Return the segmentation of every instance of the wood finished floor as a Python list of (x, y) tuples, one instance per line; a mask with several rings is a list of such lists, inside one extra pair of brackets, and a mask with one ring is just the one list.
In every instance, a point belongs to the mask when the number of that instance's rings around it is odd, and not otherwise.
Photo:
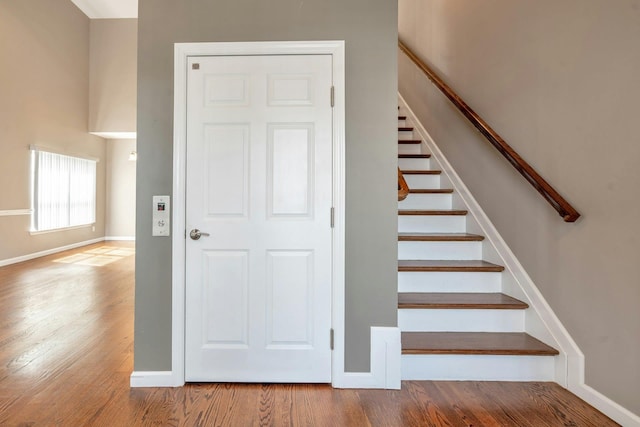
[(572, 394), (552, 383), (458, 382), (404, 382), (401, 391), (367, 390), (336, 390), (327, 385), (193, 384), (174, 389), (129, 389), (129, 378), (133, 364), (133, 336), (134, 266), (133, 243), (109, 242), (90, 246), (0, 269), (0, 426), (405, 426), (612, 426), (616, 424)]

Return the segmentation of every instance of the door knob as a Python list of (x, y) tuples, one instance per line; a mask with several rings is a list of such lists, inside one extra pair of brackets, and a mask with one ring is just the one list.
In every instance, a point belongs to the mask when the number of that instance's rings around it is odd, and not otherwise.
[(192, 240), (198, 240), (203, 236), (210, 236), (210, 234), (205, 232), (203, 232), (197, 229), (194, 229), (190, 231), (189, 235)]

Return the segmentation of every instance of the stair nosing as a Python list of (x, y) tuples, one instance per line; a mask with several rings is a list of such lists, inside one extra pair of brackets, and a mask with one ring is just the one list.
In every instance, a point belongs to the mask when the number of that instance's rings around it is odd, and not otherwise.
[(439, 170), (401, 170), (402, 174), (405, 175), (441, 175), (443, 171)]
[[(463, 309), (496, 310), (523, 310), (529, 308), (528, 304), (517, 299), (501, 293), (433, 293), (403, 292), (398, 294), (398, 309)], [(412, 299), (408, 296), (418, 296), (431, 297), (436, 299), (436, 301), (424, 302), (417, 301), (411, 302), (401, 302), (400, 299)], [(486, 296), (498, 297), (503, 301), (493, 302), (472, 302), (473, 297), (481, 300)], [(445, 300), (449, 298), (450, 302), (437, 301), (438, 296)]]
[(483, 241), (485, 237), (481, 235), (465, 233), (431, 233), (409, 232), (398, 233), (398, 241), (411, 242), (411, 241), (418, 242), (439, 242), (443, 241), (450, 242), (476, 242)]
[[(425, 332), (402, 332), (402, 354), (412, 354), (416, 355), (421, 354), (425, 355), (430, 354), (448, 354), (471, 355), (485, 354), (498, 355), (517, 355), (554, 356), (559, 354), (558, 350), (548, 345), (524, 332)], [(443, 347), (421, 348), (406, 348), (405, 346), (409, 336), (415, 336), (420, 335), (424, 338), (434, 338), (447, 336), (456, 340), (462, 342), (471, 338), (484, 340), (497, 338), (516, 341), (526, 341), (528, 344), (537, 346), (534, 348), (518, 348), (512, 345), (492, 346), (483, 347), (479, 345), (474, 346), (454, 345), (448, 348)]]
[(403, 159), (407, 159), (411, 158), (416, 159), (414, 158), (423, 159), (431, 158), (431, 154), (419, 154), (401, 153), (403, 154), (398, 154), (398, 158)]
[(455, 191), (452, 189), (426, 189), (410, 188), (409, 191), (410, 194), (451, 194)]
[(398, 260), (398, 271), (401, 272), (501, 272), (505, 270), (505, 267), (482, 260)]
[(464, 210), (456, 209), (449, 210), (445, 209), (427, 210), (403, 209), (405, 210), (398, 210), (398, 215), (405, 216), (464, 216), (468, 215), (468, 210)]

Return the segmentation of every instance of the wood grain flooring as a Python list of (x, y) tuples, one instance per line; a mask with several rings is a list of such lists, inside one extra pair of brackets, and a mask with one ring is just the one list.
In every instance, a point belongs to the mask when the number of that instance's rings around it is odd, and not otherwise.
[(572, 394), (552, 383), (456, 382), (404, 382), (401, 391), (367, 390), (337, 390), (328, 385), (190, 384), (181, 388), (129, 389), (129, 378), (133, 364), (133, 345), (134, 257), (131, 243), (108, 242), (1, 268), (0, 270), (0, 426), (342, 426), (612, 426), (616, 424)]

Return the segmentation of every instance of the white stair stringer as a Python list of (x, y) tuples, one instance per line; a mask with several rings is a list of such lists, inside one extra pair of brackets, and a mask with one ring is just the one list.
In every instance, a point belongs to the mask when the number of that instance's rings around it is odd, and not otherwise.
[[(402, 309), (398, 310), (398, 326), (402, 332), (524, 332), (559, 350), (559, 356), (538, 355), (488, 354), (402, 354), (402, 380), (489, 380), (512, 381), (555, 381), (565, 386), (567, 382), (567, 351), (571, 351), (571, 339), (561, 342), (566, 330), (550, 324), (560, 324), (554, 316), (543, 319), (548, 313), (539, 314), (537, 309), (545, 304), (539, 292), (530, 290), (533, 284), (522, 285), (513, 271), (513, 263), (495, 246), (497, 232), (478, 220), (478, 216), (486, 217), (432, 140), (401, 98), (399, 115), (407, 115), (407, 120), (399, 122), (399, 126), (414, 128), (413, 132), (399, 132), (399, 139), (419, 139), (423, 141), (418, 149), (412, 145), (411, 152), (431, 154), (431, 158), (399, 158), (400, 170), (442, 170), (440, 175), (409, 174), (404, 175), (410, 189), (430, 189), (453, 188), (454, 194), (411, 194), (399, 204), (399, 210), (430, 211), (460, 210), (469, 211), (468, 215), (398, 215), (398, 230), (402, 233), (471, 233), (486, 236), (484, 241), (399, 241), (398, 246), (399, 260), (484, 260), (507, 267), (503, 272), (427, 271), (404, 271), (398, 273), (398, 292), (427, 293), (505, 293), (530, 305), (528, 309), (443, 309), (438, 308)], [(407, 149), (400, 143), (400, 153), (408, 153)], [(547, 305), (544, 311), (551, 312)]]

